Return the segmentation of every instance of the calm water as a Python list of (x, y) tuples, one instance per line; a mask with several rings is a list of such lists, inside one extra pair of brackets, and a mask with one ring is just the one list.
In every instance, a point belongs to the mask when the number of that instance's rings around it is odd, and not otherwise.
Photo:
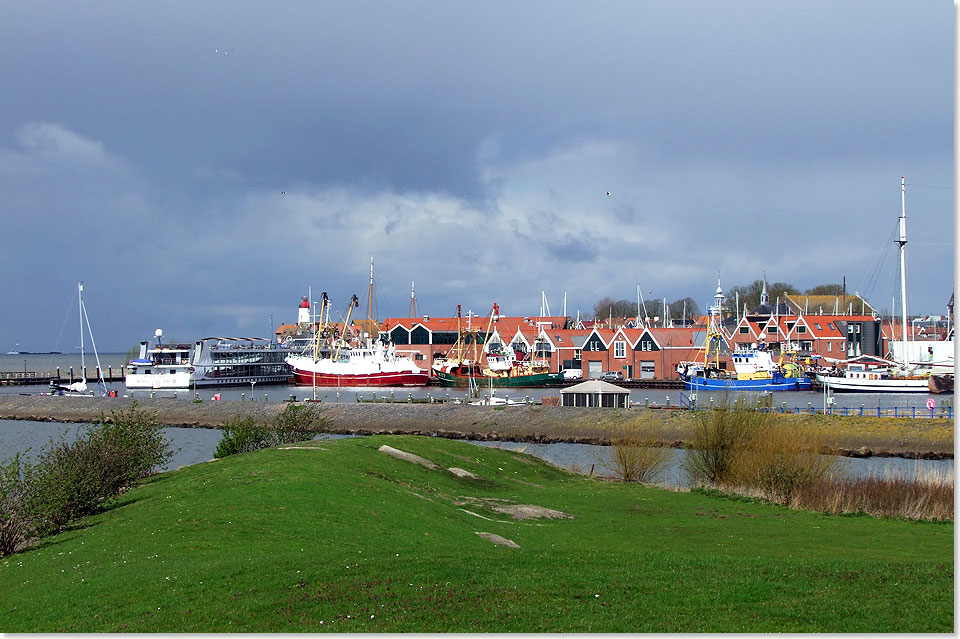
[[(835, 407), (857, 410), (863, 405), (864, 410), (895, 408), (926, 410), (926, 402), (930, 397), (940, 406), (953, 401), (953, 395), (868, 393), (864, 394), (835, 393)], [(317, 388), (316, 397), (326, 402), (355, 401), (358, 396), (364, 398), (392, 396), (396, 399), (434, 397), (452, 400), (465, 398), (465, 390), (439, 387), (412, 388), (388, 388), (373, 390), (366, 388)], [(198, 396), (206, 401), (218, 391), (223, 401), (256, 400), (280, 401), (293, 395), (298, 399), (313, 398), (313, 388), (282, 385), (259, 386), (218, 389), (197, 389)], [(63, 376), (68, 376), (70, 367), (79, 372), (79, 352), (70, 354), (0, 355), (0, 371), (54, 371), (59, 366)], [(824, 408), (823, 392), (773, 392), (773, 406), (780, 407), (785, 403), (788, 409)], [(678, 390), (630, 389), (630, 401), (639, 404), (679, 404), (681, 394), (689, 397), (689, 392)], [(532, 389), (496, 389), (496, 395), (500, 397), (538, 401), (544, 396), (559, 396), (559, 389)], [(101, 367), (105, 372), (110, 366), (115, 370), (122, 368), (127, 360), (127, 353), (101, 353), (100, 358)], [(49, 389), (44, 385), (0, 387), (0, 394), (44, 393)], [(116, 390), (119, 395), (150, 397), (150, 391), (128, 391), (121, 382), (107, 384), (107, 390)], [(716, 403), (723, 400), (722, 393), (701, 392), (698, 398), (701, 406), (709, 406), (711, 399)], [(192, 390), (158, 392), (156, 396), (195, 398)], [(88, 372), (95, 370), (96, 363), (89, 352), (86, 361)], [(490, 391), (481, 388), (481, 397)]]
[[(468, 442), (478, 445), (523, 451), (562, 467), (588, 473), (593, 465), (595, 474), (609, 475), (610, 447), (581, 444), (528, 444), (512, 442)], [(26, 453), (30, 458), (52, 439), (58, 439), (62, 434), (69, 442), (89, 425), (17, 420), (0, 420), (0, 461), (18, 453)], [(897, 458), (837, 458), (837, 470), (853, 476), (888, 476), (897, 474), (908, 478), (920, 473), (926, 476), (932, 473), (952, 477), (954, 460), (909, 460)], [(221, 436), (219, 429), (168, 427), (163, 431), (171, 441), (175, 454), (168, 467), (173, 469), (210, 460)], [(681, 469), (684, 451), (671, 448), (671, 461), (658, 483), (668, 486), (686, 486), (687, 482)], [(344, 436), (320, 436), (335, 438)]]
[[(953, 396), (918, 394), (838, 394), (834, 394), (835, 410), (847, 408), (852, 412), (863, 406), (865, 415), (871, 410), (899, 408), (911, 415), (914, 408), (919, 418), (925, 416), (927, 398), (933, 398), (939, 408), (953, 402)], [(405, 388), (372, 389), (366, 388), (318, 388), (315, 396), (325, 402), (355, 402), (358, 397), (365, 399), (391, 397), (397, 400), (432, 397), (449, 401), (465, 399), (465, 390), (439, 387)], [(312, 398), (315, 392), (309, 387), (299, 387), (291, 385), (257, 385), (252, 388), (248, 386), (218, 389), (202, 388), (196, 390), (196, 396), (205, 401), (210, 400), (219, 392), (223, 401), (263, 401), (278, 402), (294, 396), (299, 400)], [(788, 409), (807, 410), (811, 407), (822, 411), (824, 400), (823, 393), (799, 392), (773, 393), (773, 406), (778, 408), (785, 404)], [(630, 400), (642, 406), (647, 401), (652, 405), (680, 405), (681, 395), (690, 396), (685, 390), (630, 389)], [(495, 391), (497, 397), (538, 401), (544, 396), (560, 396), (559, 389), (531, 389), (499, 389)], [(45, 394), (48, 390), (47, 385), (29, 385), (25, 386), (0, 386), (0, 395)], [(107, 390), (116, 390), (120, 396), (139, 397), (151, 397), (151, 391), (128, 391), (122, 382), (107, 383)], [(194, 399), (195, 390), (157, 391), (156, 397), (173, 397)], [(723, 393), (708, 393), (700, 391), (698, 398), (701, 406), (710, 406), (711, 397), (715, 403), (723, 402)], [(481, 390), (481, 398), (490, 392)]]

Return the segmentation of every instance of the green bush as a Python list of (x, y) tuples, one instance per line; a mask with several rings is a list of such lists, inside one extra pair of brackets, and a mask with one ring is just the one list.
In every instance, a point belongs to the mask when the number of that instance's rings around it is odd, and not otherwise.
[(0, 557), (13, 553), (34, 534), (33, 519), (30, 514), (31, 493), (33, 485), (32, 480), (33, 466), (23, 461), (18, 453), (0, 466)]
[(109, 420), (101, 417), (100, 421), (70, 444), (62, 438), (43, 449), (33, 476), (32, 509), (38, 533), (42, 535), (57, 532), (76, 519), (99, 511), (113, 498), (139, 480), (152, 474), (156, 468), (164, 467), (173, 453), (154, 416), (139, 408), (135, 401), (130, 409), (113, 411)]
[(315, 405), (301, 405), (290, 403), (272, 421), (269, 425), (261, 426), (251, 417), (242, 418), (238, 416), (227, 422), (222, 429), (222, 437), (214, 453), (214, 458), (222, 458), (230, 455), (244, 453), (275, 446), (309, 440), (329, 426), (330, 422)]
[(269, 446), (269, 432), (266, 427), (258, 426), (252, 417), (242, 418), (238, 416), (227, 422), (222, 428), (222, 437), (214, 453), (214, 458), (221, 458), (231, 455), (254, 451)]
[(708, 484), (717, 485), (725, 483), (729, 480), (732, 461), (740, 449), (744, 447), (767, 420), (766, 414), (758, 412), (747, 398), (741, 395), (732, 405), (726, 397), (717, 408), (697, 411), (693, 435), (688, 443), (686, 453), (682, 466), (693, 484)]

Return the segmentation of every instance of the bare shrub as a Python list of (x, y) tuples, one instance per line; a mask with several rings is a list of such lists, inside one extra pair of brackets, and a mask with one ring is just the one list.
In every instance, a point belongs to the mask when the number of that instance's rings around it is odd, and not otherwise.
[(623, 482), (639, 482), (650, 483), (657, 480), (670, 461), (672, 454), (670, 449), (661, 447), (644, 423), (623, 431), (612, 439), (608, 455), (598, 456), (597, 461), (601, 466)]
[(748, 441), (734, 451), (730, 460), (728, 482), (737, 486), (758, 489), (765, 498), (786, 506), (798, 491), (812, 482), (821, 482), (829, 476), (835, 459), (822, 453), (822, 439), (818, 431), (812, 428), (791, 426), (769, 420), (764, 425), (755, 431)]
[(725, 397), (717, 408), (696, 411), (694, 431), (687, 448), (682, 466), (693, 484), (710, 484), (717, 485), (728, 483), (732, 460), (739, 450), (751, 440), (753, 436), (767, 421), (767, 415), (756, 410), (753, 403), (741, 395), (733, 404)]

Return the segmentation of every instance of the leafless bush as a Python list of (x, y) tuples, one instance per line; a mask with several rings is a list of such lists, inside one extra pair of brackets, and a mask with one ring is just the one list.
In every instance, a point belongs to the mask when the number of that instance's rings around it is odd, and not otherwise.
[(768, 499), (784, 505), (789, 504), (794, 495), (805, 486), (813, 482), (821, 482), (829, 476), (835, 458), (822, 454), (822, 437), (815, 429), (785, 425), (769, 419), (764, 425), (755, 431), (749, 439), (733, 451), (730, 459), (729, 472), (726, 482), (741, 487), (756, 488)]
[(659, 446), (657, 441), (650, 436), (646, 428), (639, 426), (623, 432), (612, 439), (609, 456), (598, 458), (598, 463), (621, 481), (651, 483), (659, 477), (670, 461), (671, 449)]
[(746, 445), (767, 420), (767, 415), (757, 411), (749, 400), (742, 395), (732, 405), (726, 397), (717, 408), (698, 410), (695, 416), (696, 421), (693, 434), (688, 445), (682, 466), (693, 484), (709, 484), (718, 485), (727, 483), (730, 478), (731, 464), (738, 451)]

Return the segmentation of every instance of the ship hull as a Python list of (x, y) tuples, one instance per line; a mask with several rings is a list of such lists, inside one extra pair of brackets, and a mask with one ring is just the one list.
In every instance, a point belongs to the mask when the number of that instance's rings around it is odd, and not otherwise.
[(929, 377), (928, 385), (930, 392), (935, 394), (946, 393), (954, 393), (954, 379), (952, 375), (944, 375), (934, 374)]
[(472, 376), (466, 375), (457, 375), (441, 371), (434, 370), (433, 374), (443, 387), (466, 387), (473, 381), (478, 387), (485, 388), (490, 386), (497, 387), (544, 387), (562, 385), (564, 382), (563, 373), (546, 373), (498, 377), (479, 375)]
[(876, 392), (899, 393), (930, 393), (929, 380), (924, 378), (890, 379), (867, 379), (838, 377), (818, 375), (817, 379), (832, 391), (837, 392), (871, 393)]
[(429, 380), (429, 374), (425, 372), (418, 373), (406, 371), (402, 372), (381, 372), (366, 374), (345, 374), (341, 375), (322, 373), (294, 369), (294, 382), (299, 386), (338, 387), (398, 387), (425, 386)]
[(811, 390), (811, 380), (806, 377), (790, 378), (776, 377), (771, 379), (748, 380), (713, 378), (681, 375), (686, 390), (700, 391), (788, 391)]

